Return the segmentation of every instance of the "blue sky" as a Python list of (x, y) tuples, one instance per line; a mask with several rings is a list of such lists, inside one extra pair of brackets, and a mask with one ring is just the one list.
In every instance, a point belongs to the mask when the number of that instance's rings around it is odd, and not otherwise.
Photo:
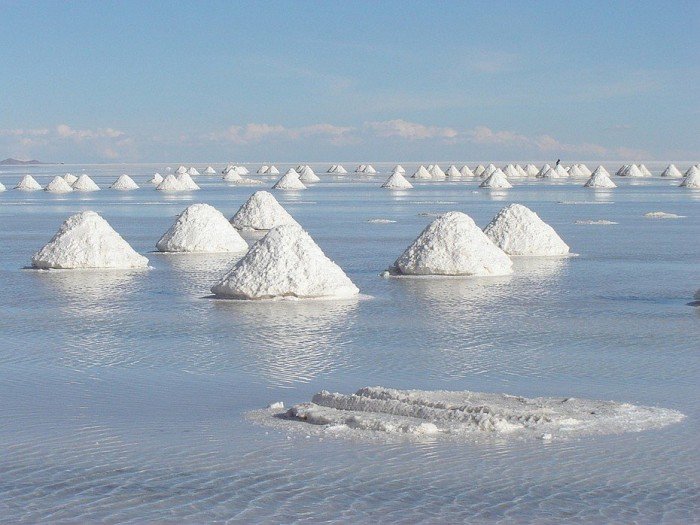
[(700, 2), (410, 2), (203, 2), (25, 2), (0, 0), (0, 76), (0, 156), (34, 157), (49, 161), (82, 162), (182, 161), (487, 160), (523, 159), (692, 160), (700, 159)]

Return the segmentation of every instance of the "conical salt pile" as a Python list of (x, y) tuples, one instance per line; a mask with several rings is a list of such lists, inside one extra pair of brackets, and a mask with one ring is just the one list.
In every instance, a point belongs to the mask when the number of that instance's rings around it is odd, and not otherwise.
[(249, 170), (247, 167), (243, 166), (236, 166), (236, 168), (239, 174), (242, 175), (247, 175), (249, 174)]
[(187, 173), (187, 169), (185, 166), (181, 165), (180, 165), (176, 171), (176, 172), (174, 173), (179, 174)]
[(551, 166), (547, 163), (546, 162), (538, 172), (536, 176), (536, 177), (541, 178), (549, 178), (544, 175), (548, 174), (552, 169)]
[(539, 170), (535, 165), (531, 164), (527, 164), (525, 168), (526, 174), (530, 177), (536, 177), (539, 172)]
[(41, 185), (30, 175), (26, 175), (22, 177), (22, 178), (14, 188), (21, 191), (34, 191), (42, 189)]
[(630, 165), (628, 164), (624, 164), (618, 169), (615, 175), (618, 176), (626, 176), (627, 173), (630, 167)]
[(73, 191), (73, 189), (61, 176), (55, 176), (44, 189), (44, 190), (51, 193), (68, 193)]
[(445, 173), (437, 164), (435, 165), (434, 165), (428, 170), (433, 180), (444, 180), (446, 177)]
[(688, 171), (687, 175), (681, 183), (680, 187), (694, 188), (692, 189), (700, 188), (700, 169), (696, 166), (692, 166)]
[(195, 190), (199, 190), (200, 188), (194, 181), (188, 173), (177, 174), (176, 177), (183, 189), (187, 191)]
[(189, 176), (196, 176), (200, 175), (200, 174), (196, 168), (192, 167), (190, 167), (187, 172)]
[(479, 164), (480, 165), (477, 165), (473, 171), (474, 175), (477, 177), (481, 177), (485, 170), (485, 168), (483, 165)]
[(298, 225), (285, 225), (274, 228), (263, 238), (254, 244), (246, 254), (220, 282), (212, 287), (211, 291), (218, 296), (237, 299), (265, 299), (291, 297), (300, 298), (347, 298), (358, 294), (359, 290), (345, 274), (342, 269), (327, 257), (309, 235)]
[(120, 190), (132, 190), (140, 188), (133, 180), (131, 177), (123, 173), (110, 187), (111, 189)]
[(267, 165), (262, 165), (257, 171), (258, 174), (267, 174), (269, 170), (269, 166)]
[(158, 173), (156, 172), (153, 176), (148, 182), (157, 186), (158, 185), (164, 180), (162, 176)]
[(644, 164), (641, 164), (637, 167), (639, 167), (639, 169), (645, 177), (652, 177), (653, 175), (647, 168)]
[(464, 165), (460, 170), (462, 177), (474, 177), (475, 175), (470, 168), (466, 165)]
[(452, 179), (459, 179), (461, 178), (461, 174), (459, 170), (454, 165), (450, 165), (446, 172), (445, 173), (446, 177)]
[(156, 190), (161, 191), (170, 191), (168, 192), (177, 191), (185, 191), (186, 189), (180, 181), (177, 176), (171, 173), (166, 176), (156, 187)]
[(508, 164), (502, 170), (504, 174), (505, 174), (507, 178), (518, 178), (520, 175), (513, 164)]
[(374, 167), (370, 164), (368, 164), (363, 171), (365, 173), (371, 174), (375, 174), (377, 173)]
[(498, 169), (494, 164), (490, 163), (481, 174), (480, 176), (483, 180), (487, 178)]
[(278, 226), (292, 224), (297, 224), (293, 217), (281, 206), (272, 194), (266, 191), (257, 191), (242, 205), (230, 221), (233, 226), (238, 229), (269, 230)]
[(225, 181), (231, 182), (240, 181), (242, 178), (235, 166), (230, 168), (226, 170), (222, 178)]
[(329, 167), (329, 169), (325, 172), (328, 173), (336, 173), (338, 166), (339, 165), (334, 164)]
[(77, 181), (78, 177), (70, 173), (66, 173), (63, 177), (69, 185), (71, 185)]
[(412, 176), (411, 178), (427, 180), (432, 178), (431, 174), (428, 171), (422, 164)]
[(683, 176), (682, 174), (674, 164), (670, 164), (661, 174), (662, 177), (675, 178), (682, 178)]
[(234, 167), (223, 175), (222, 179), (227, 182), (237, 185), (259, 185), (264, 183), (260, 180), (241, 177), (239, 173), (239, 169)]
[(306, 165), (304, 167), (299, 175), (299, 180), (305, 183), (315, 183), (320, 181), (320, 179), (313, 171), (310, 166)]
[(494, 244), (503, 250), (507, 255), (528, 256), (561, 256), (569, 253), (569, 248), (551, 226), (542, 221), (537, 214), (525, 206), (518, 204), (511, 204), (501, 210), (485, 228), (484, 232)]
[(6, 191), (6, 189), (5, 185), (0, 182), (0, 192), (2, 192)]
[(208, 204), (193, 204), (184, 210), (178, 217), (175, 222), (156, 244), (156, 248), (162, 252), (205, 252), (209, 253), (232, 252), (242, 252), (247, 250), (248, 246), (246, 242), (229, 222), (223, 214)]
[(576, 178), (580, 178), (587, 177), (587, 176), (584, 172), (583, 174), (582, 170), (575, 164), (570, 167), (569, 172), (568, 172), (570, 177)]
[(622, 175), (622, 176), (626, 176), (632, 178), (639, 178), (644, 177), (644, 175), (635, 164), (631, 164)]
[(338, 165), (336, 170), (335, 172), (339, 174), (346, 174), (347, 172), (347, 171), (342, 165)]
[(307, 188), (299, 178), (299, 173), (292, 169), (289, 169), (287, 173), (280, 178), (273, 186), (272, 189), (287, 190), (303, 190)]
[(406, 172), (403, 166), (399, 164), (398, 164), (393, 168), (392, 172), (394, 173), (399, 172), (397, 173), (405, 174)]
[(557, 174), (558, 178), (566, 178), (570, 175), (569, 174), (565, 168), (560, 164), (557, 164), (553, 169), (553, 171)]
[(43, 269), (77, 269), (100, 268), (118, 269), (145, 268), (148, 264), (147, 258), (136, 253), (126, 241), (101, 217), (93, 211), (85, 211), (69, 217), (61, 226), (53, 239), (32, 257), (32, 267)]
[(606, 169), (601, 165), (595, 169), (593, 173), (589, 179), (584, 185), (584, 187), (610, 189), (618, 187), (611, 179)]
[(402, 173), (398, 172), (394, 172), (384, 183), (381, 187), (388, 189), (410, 189), (414, 186), (406, 179)]
[(216, 174), (216, 170), (211, 166), (209, 166), (205, 169), (204, 173), (207, 175), (214, 175)]
[(512, 273), (512, 261), (500, 248), (496, 247), (468, 215), (460, 212), (449, 212), (434, 220), (403, 253), (396, 261), (392, 270), (398, 273), (408, 275), (464, 275), (489, 276), (506, 275)]
[(355, 170), (355, 173), (360, 173), (364, 172), (367, 166), (364, 164), (359, 164)]
[(273, 165), (272, 164), (269, 168), (267, 173), (271, 175), (279, 175), (280, 173), (277, 167)]
[(517, 165), (516, 163), (515, 168), (517, 172), (520, 177), (524, 178), (528, 177), (528, 175), (524, 168), (522, 167), (518, 164)]
[(480, 184), (480, 188), (507, 189), (512, 188), (512, 185), (508, 182), (507, 178), (503, 172), (499, 168), (487, 178)]
[(577, 165), (579, 169), (585, 176), (589, 176), (588, 177), (592, 175), (592, 173), (586, 165), (587, 164), (581, 163)]
[(73, 190), (81, 192), (91, 192), (100, 190), (99, 186), (86, 174), (81, 174), (78, 178), (72, 185)]

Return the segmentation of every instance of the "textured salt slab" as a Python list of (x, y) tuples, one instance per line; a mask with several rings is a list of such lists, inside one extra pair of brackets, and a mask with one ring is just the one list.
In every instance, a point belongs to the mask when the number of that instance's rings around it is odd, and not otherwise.
[(162, 252), (189, 252), (208, 253), (241, 252), (246, 251), (248, 247), (246, 242), (229, 222), (223, 214), (210, 205), (204, 204), (193, 204), (184, 210), (178, 217), (175, 222), (156, 244), (156, 248)]
[(138, 189), (139, 187), (133, 180), (129, 175), (123, 174), (109, 187), (112, 189), (125, 191)]
[(5, 185), (0, 182), (0, 192), (2, 192), (6, 191), (6, 189)]
[(426, 438), (460, 442), (503, 440), (564, 440), (586, 436), (616, 434), (656, 429), (682, 421), (686, 416), (675, 410), (616, 402), (565, 397), (561, 398), (549, 397), (528, 398), (506, 394), (465, 391), (438, 391), (400, 390), (382, 387), (365, 387), (350, 395), (322, 391), (314, 395), (310, 403), (296, 404), (286, 411), (281, 408), (270, 408), (251, 413), (250, 417), (259, 422), (289, 431), (297, 431), (309, 434), (357, 439), (390, 440), (397, 438), (420, 439)]
[(401, 172), (394, 172), (382, 185), (381, 187), (387, 189), (410, 189), (414, 187), (404, 176)]
[(537, 214), (525, 206), (518, 204), (511, 204), (501, 210), (485, 228), (484, 232), (491, 241), (508, 255), (527, 256), (563, 256), (569, 254), (569, 246), (563, 241), (552, 227), (544, 222)]
[(512, 262), (508, 256), (490, 240), (468, 215), (460, 212), (450, 212), (439, 217), (426, 227), (418, 237), (395, 262), (389, 272), (404, 275), (483, 276), (507, 275), (512, 273)]
[(234, 227), (240, 229), (263, 230), (269, 230), (278, 226), (293, 224), (297, 224), (293, 217), (282, 207), (272, 194), (266, 191), (257, 191), (242, 205), (230, 221)]
[(92, 269), (96, 268), (115, 269), (146, 268), (149, 260), (134, 251), (128, 243), (101, 217), (96, 212), (86, 211), (69, 217), (61, 226), (55, 236), (37, 253), (32, 257), (32, 267), (42, 269)]
[(22, 177), (22, 178), (14, 188), (21, 191), (36, 191), (42, 189), (41, 185), (30, 175), (26, 175)]
[(285, 225), (273, 229), (264, 237), (253, 245), (246, 254), (222, 280), (210, 289), (218, 297), (237, 299), (280, 299), (284, 298), (317, 299), (347, 298), (357, 295), (359, 291), (342, 269), (327, 257), (309, 235), (298, 225)]

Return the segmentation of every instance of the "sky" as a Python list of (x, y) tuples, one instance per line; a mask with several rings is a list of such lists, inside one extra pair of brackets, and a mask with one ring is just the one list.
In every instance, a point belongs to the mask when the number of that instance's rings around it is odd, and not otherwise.
[(0, 156), (58, 162), (255, 162), (506, 160), (700, 160), (700, 1), (591, 1), (485, 2), (351, 1), (179, 2), (137, 1), (0, 1)]

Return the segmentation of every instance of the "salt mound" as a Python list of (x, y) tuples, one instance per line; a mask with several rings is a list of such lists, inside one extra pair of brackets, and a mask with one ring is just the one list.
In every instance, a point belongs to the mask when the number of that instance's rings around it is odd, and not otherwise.
[(626, 176), (632, 178), (639, 178), (644, 177), (644, 175), (635, 164), (632, 164), (626, 169), (622, 175), (622, 176)]
[(157, 186), (158, 185), (164, 180), (162, 176), (158, 173), (155, 173), (151, 179), (148, 182)]
[(508, 178), (517, 178), (520, 176), (518, 172), (513, 164), (508, 164), (501, 170), (505, 175)]
[(652, 177), (653, 175), (647, 168), (644, 164), (641, 164), (638, 166), (641, 173), (646, 177)]
[(593, 173), (589, 179), (584, 185), (584, 187), (595, 188), (599, 188), (610, 189), (618, 187), (610, 178), (608, 173), (603, 166), (598, 166)]
[(525, 168), (526, 174), (530, 177), (536, 177), (539, 172), (539, 170), (535, 165), (531, 164), (527, 164)]
[(432, 177), (430, 173), (422, 164), (413, 175), (411, 178), (427, 180), (427, 179), (431, 179)]
[(490, 163), (485, 169), (480, 176), (484, 179), (488, 178), (488, 177), (498, 169), (494, 164)]
[[(365, 171), (366, 167), (366, 165), (364, 164), (359, 164), (355, 170), (355, 173), (361, 173)], [(298, 169), (297, 171), (299, 171)]]
[(228, 252), (239, 252), (246, 251), (248, 247), (246, 242), (229, 222), (223, 214), (210, 205), (204, 204), (193, 204), (185, 209), (178, 217), (175, 222), (156, 244), (156, 248), (162, 252), (205, 252), (209, 253)]
[(280, 178), (271, 189), (290, 190), (303, 190), (307, 188), (299, 178), (300, 175), (295, 170), (289, 169), (287, 173)]
[(551, 166), (547, 163), (546, 162), (538, 172), (536, 176), (536, 177), (541, 178), (545, 178), (545, 174), (552, 170)]
[(225, 181), (237, 185), (258, 185), (263, 184), (263, 181), (247, 178), (242, 177), (239, 173), (238, 169), (232, 169), (225, 174), (222, 178)]
[(262, 165), (257, 171), (258, 174), (264, 174), (268, 173), (269, 169), (269, 166), (265, 165)]
[(266, 191), (257, 191), (242, 205), (230, 221), (234, 227), (240, 229), (269, 230), (278, 226), (292, 224), (296, 225), (297, 223), (294, 219), (278, 202), (272, 194)]
[(279, 413), (284, 407), (265, 409), (263, 423), (284, 426), (287, 430), (303, 421), (303, 432), (348, 437), (366, 436), (439, 437), (450, 440), (487, 439), (493, 437), (519, 439), (564, 439), (590, 435), (618, 434), (624, 432), (635, 432), (662, 427), (682, 421), (685, 416), (674, 410), (607, 401), (572, 398), (526, 398), (514, 395), (465, 391), (437, 391), (399, 390), (382, 387), (365, 387), (350, 395), (322, 391), (314, 395), (311, 402), (295, 405), (283, 414)]
[(587, 164), (581, 163), (577, 165), (580, 171), (586, 176), (590, 176), (593, 174), (592, 173), (586, 165)]
[(161, 191), (184, 191), (186, 190), (175, 174), (169, 174), (156, 186), (156, 190)]
[(381, 187), (389, 189), (410, 189), (414, 186), (405, 178), (401, 172), (394, 172), (384, 183)]
[(200, 188), (193, 180), (190, 175), (191, 174), (185, 173), (180, 174), (176, 175), (178, 181), (183, 189), (187, 191), (195, 190), (199, 190)]
[(72, 192), (73, 188), (60, 176), (55, 176), (44, 189), (45, 191), (53, 193), (65, 193)]
[(175, 173), (178, 174), (182, 174), (187, 173), (187, 169), (185, 166), (181, 165), (180, 165), (176, 171)]
[(243, 166), (236, 166), (236, 168), (239, 174), (244, 175), (248, 175), (249, 173), (249, 171), (247, 167)]
[(475, 177), (475, 175), (467, 165), (464, 165), (460, 170), (461, 175), (464, 177)]
[(204, 171), (204, 173), (208, 175), (212, 175), (216, 174), (216, 170), (211, 166), (208, 166)]
[(450, 165), (446, 172), (445, 173), (446, 177), (453, 179), (457, 179), (461, 178), (461, 172), (454, 165)]
[(508, 181), (505, 174), (499, 169), (497, 169), (487, 178), (480, 184), (480, 188), (505, 189), (513, 188), (512, 186)]
[(430, 174), (432, 179), (437, 180), (445, 180), (446, 176), (445, 172), (436, 164), (437, 165), (432, 165), (428, 170)]
[(83, 192), (91, 192), (100, 190), (99, 186), (86, 174), (81, 174), (78, 178), (72, 185), (73, 190)]
[(308, 166), (304, 166), (304, 167), (299, 175), (299, 180), (304, 183), (315, 183), (320, 181), (320, 179), (314, 172), (311, 167), (307, 165)]
[(494, 245), (468, 215), (460, 212), (450, 212), (435, 219), (404, 252), (396, 261), (392, 270), (397, 273), (408, 275), (464, 275), (489, 276), (506, 275), (512, 273), (512, 261), (502, 250)]
[(273, 165), (272, 164), (269, 168), (267, 173), (271, 175), (279, 175), (280, 173), (277, 167)]
[(0, 192), (2, 192), (6, 191), (6, 189), (5, 185), (0, 182)]
[(697, 166), (692, 166), (688, 171), (688, 173), (683, 181), (681, 182), (680, 187), (695, 188), (700, 188), (700, 170)]
[(557, 175), (558, 178), (567, 178), (569, 175), (568, 171), (560, 164), (557, 164), (553, 169), (553, 170)]
[(133, 180), (131, 177), (123, 173), (110, 187), (111, 189), (120, 190), (132, 190), (140, 188)]
[(630, 167), (630, 165), (628, 164), (624, 164), (618, 169), (615, 175), (618, 176), (625, 176)]
[(191, 166), (187, 172), (189, 176), (196, 176), (200, 175), (200, 174), (196, 168), (192, 167)]
[(661, 174), (662, 177), (677, 178), (682, 178), (683, 176), (682, 174), (674, 164), (670, 164)]
[(515, 167), (516, 171), (518, 172), (519, 176), (524, 178), (528, 177), (528, 175), (526, 171), (518, 164), (516, 164)]
[(78, 177), (70, 173), (66, 173), (63, 177), (69, 185), (71, 185), (77, 181)]
[(479, 163), (473, 171), (474, 175), (478, 177), (481, 177), (485, 170), (485, 167)]
[(116, 269), (145, 268), (148, 264), (148, 260), (134, 251), (128, 243), (101, 217), (93, 211), (85, 211), (69, 217), (61, 226), (56, 234), (49, 243), (42, 248), (32, 259), (32, 267), (43, 269), (74, 269), (105, 268)]
[(346, 174), (347, 172), (347, 171), (342, 165), (338, 165), (336, 171), (336, 173), (341, 174)]
[(370, 164), (368, 164), (363, 171), (365, 173), (372, 174), (376, 174), (377, 172), (374, 167)]
[(22, 178), (14, 188), (21, 191), (34, 191), (42, 189), (41, 185), (30, 175), (26, 175), (22, 177)]
[(511, 204), (501, 210), (485, 228), (484, 232), (491, 241), (508, 255), (527, 256), (561, 256), (569, 253), (569, 247), (559, 236), (553, 228), (540, 219), (537, 214), (525, 206), (518, 204)]
[(570, 177), (579, 178), (587, 177), (587, 175), (575, 164), (570, 167), (568, 173)]
[(397, 173), (405, 174), (406, 172), (402, 165), (398, 164), (393, 168), (392, 172), (395, 173), (399, 172)]
[(336, 264), (325, 256), (323, 252), (308, 234), (298, 225), (285, 225), (274, 228), (264, 237), (253, 245), (247, 253), (219, 283), (213, 286), (211, 290), (215, 295), (235, 299), (265, 299), (290, 297), (299, 298), (347, 298), (358, 294), (359, 290)]
[(224, 174), (222, 178), (224, 181), (231, 182), (236, 182), (242, 180), (242, 178), (238, 171), (235, 167), (231, 167), (231, 169), (227, 169)]
[(336, 173), (338, 166), (339, 165), (334, 164), (329, 167), (329, 169), (325, 172), (328, 173)]

